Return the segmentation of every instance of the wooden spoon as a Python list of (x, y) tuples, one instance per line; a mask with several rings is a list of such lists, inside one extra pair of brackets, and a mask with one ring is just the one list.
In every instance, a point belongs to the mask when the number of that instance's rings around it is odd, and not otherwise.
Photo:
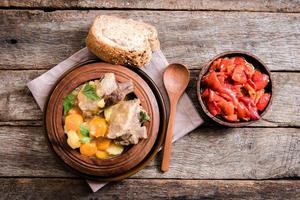
[(186, 66), (185, 66), (181, 64), (174, 63), (176, 64), (170, 64), (166, 69), (163, 75), (163, 80), (170, 102), (170, 114), (168, 124), (163, 154), (163, 157), (161, 169), (164, 172), (168, 171), (172, 144), (172, 140), (174, 129), (174, 123), (176, 111), (177, 104), (180, 97), (181, 97), (185, 90), (189, 82), (190, 75), (189, 71)]

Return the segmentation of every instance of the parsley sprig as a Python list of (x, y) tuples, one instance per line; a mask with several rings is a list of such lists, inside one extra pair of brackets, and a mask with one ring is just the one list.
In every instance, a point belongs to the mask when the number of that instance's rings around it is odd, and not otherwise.
[(96, 100), (101, 99), (97, 96), (95, 87), (91, 86), (90, 84), (86, 84), (83, 89), (82, 91), (85, 96), (91, 100)]
[(83, 124), (81, 124), (80, 127), (80, 132), (82, 136), (81, 138), (81, 142), (84, 144), (90, 142), (89, 131), (88, 127), (87, 127)]
[(150, 116), (146, 113), (148, 112), (142, 111), (140, 111), (140, 123), (143, 124), (145, 122), (150, 120)]
[(74, 96), (71, 92), (70, 94), (66, 96), (63, 100), (64, 115), (67, 115), (70, 109), (74, 106), (75, 100), (75, 94)]
[(80, 133), (84, 136), (89, 136), (89, 129), (85, 126), (86, 125), (80, 124)]

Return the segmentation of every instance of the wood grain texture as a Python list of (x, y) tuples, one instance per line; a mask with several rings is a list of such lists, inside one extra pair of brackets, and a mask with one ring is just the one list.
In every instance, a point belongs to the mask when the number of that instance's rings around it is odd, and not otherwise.
[(28, 199), (111, 199), (234, 199), (245, 199), (250, 200), (255, 199), (297, 199), (300, 192), (300, 181), (235, 181), (230, 180), (225, 181), (213, 180), (151, 180), (126, 180), (116, 184), (114, 183), (108, 185), (96, 193), (92, 193), (86, 184), (84, 180), (76, 179), (67, 179), (57, 178), (53, 179), (7, 178), (0, 178), (0, 188), (1, 198), (6, 199), (22, 199), (25, 197)]
[[(26, 83), (43, 73), (45, 70), (0, 70), (0, 121), (4, 122), (13, 121), (18, 121), (31, 120), (27, 123), (31, 125), (34, 121), (42, 119), (42, 114), (34, 100), (29, 90), (26, 86)], [(255, 123), (250, 126), (263, 126), (267, 127), (286, 126), (300, 126), (300, 103), (298, 100), (300, 97), (300, 73), (284, 73), (272, 72), (272, 78), (274, 82), (274, 97), (272, 106), (260, 122)], [(196, 93), (196, 79), (199, 73), (199, 70), (192, 70), (190, 83), (186, 91), (189, 95), (197, 108), (200, 109)]]
[(44, 69), (52, 67), (86, 45), (84, 41), (88, 30), (95, 16), (102, 14), (109, 14), (132, 18), (151, 23), (157, 27), (162, 49), (169, 62), (179, 62), (185, 64), (191, 68), (199, 68), (219, 53), (230, 50), (243, 50), (251, 52), (264, 61), (271, 70), (300, 70), (300, 17), (299, 13), (224, 12), (164, 11), (112, 11), (108, 10), (78, 11), (69, 10), (65, 11), (46, 12), (34, 10), (0, 10), (0, 28), (5, 31), (0, 31), (0, 69)]
[[(230, 129), (220, 128), (202, 128), (195, 129), (193, 132), (174, 143), (171, 159), (170, 170), (166, 173), (160, 173), (161, 158), (161, 154), (144, 169), (132, 178), (139, 178), (206, 179), (258, 179), (281, 178), (300, 178), (300, 140), (299, 129), (295, 128), (234, 128)], [(0, 166), (0, 176), (9, 177), (21, 176), (30, 177), (75, 177), (56, 158), (48, 148), (46, 143), (46, 139), (42, 127), (24, 127), (2, 126), (0, 130), (0, 155), (1, 159)]]
[[(262, 122), (254, 123), (254, 127), (240, 128), (200, 127), (178, 141), (174, 145), (170, 171), (164, 174), (160, 173), (161, 154), (142, 171), (131, 178), (116, 184), (110, 184), (97, 193), (92, 193), (84, 181), (67, 170), (48, 148), (41, 121), (42, 115), (25, 84), (31, 80), (85, 46), (84, 41), (88, 29), (97, 14), (110, 14), (142, 20), (155, 25), (158, 29), (163, 51), (170, 62), (181, 62), (193, 69), (198, 69), (218, 53), (229, 50), (244, 50), (253, 53), (263, 60), (272, 71), (300, 71), (300, 12), (300, 0), (253, 1), (217, 0), (204, 0), (168, 1), (154, 0), (148, 1), (128, 0), (124, 1), (106, 0), (49, 1), (41, 0), (22, 1), (14, 0), (5, 0), (0, 2), (0, 7), (12, 10), (0, 10), (0, 106), (0, 189), (1, 199), (127, 199), (171, 199), (298, 199), (300, 191), (300, 180), (257, 181), (247, 180), (195, 180), (199, 179), (267, 179), (287, 178), (300, 179), (300, 141), (299, 128), (291, 128), (300, 126), (300, 82), (300, 73), (281, 72), (271, 73), (275, 84), (274, 103)], [(195, 90), (196, 80), (199, 70), (194, 70), (187, 92), (199, 109)], [(67, 10), (45, 12), (34, 8), (50, 11), (57, 9), (86, 9), (81, 11)], [(234, 10), (252, 12), (225, 12)], [(287, 128), (259, 128), (264, 127), (289, 127)], [(30, 10), (14, 10), (16, 8), (24, 8)], [(118, 9), (130, 9), (130, 12)], [(205, 10), (200, 12), (189, 10)], [(102, 8), (111, 10), (96, 10)]]
[(229, 0), (225, 1), (219, 0), (184, 0), (180, 1), (168, 0), (153, 0), (149, 1), (133, 0), (117, 1), (119, 0), (79, 0), (75, 1), (65, 0), (51, 0), (53, 1), (39, 0), (24, 1), (16, 0), (5, 0), (0, 2), (0, 6), (5, 7), (39, 8), (45, 8), (62, 9), (71, 8), (75, 9), (86, 8), (84, 9), (93, 8), (101, 8), (114, 9), (118, 8), (120, 9), (124, 8), (129, 9), (162, 9), (183, 10), (181, 9), (190, 10), (208, 10), (251, 11), (260, 11), (283, 12), (300, 12), (300, 4), (299, 0), (274, 0), (270, 1), (266, 0), (260, 1), (262, 0), (241, 1)]

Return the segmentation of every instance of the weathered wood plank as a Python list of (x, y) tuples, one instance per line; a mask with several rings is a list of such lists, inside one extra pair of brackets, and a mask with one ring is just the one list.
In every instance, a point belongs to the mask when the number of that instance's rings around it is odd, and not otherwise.
[[(64, 166), (56, 156), (52, 153), (48, 147), (46, 140), (45, 134), (41, 126), (37, 127), (15, 127), (1, 127), (0, 133), (1, 143), (1, 148), (0, 152), (1, 162), (0, 166), (4, 168), (0, 170), (0, 176), (66, 176), (75, 176), (66, 170)], [(8, 171), (3, 169), (11, 169)]]
[(88, 30), (95, 16), (102, 14), (110, 14), (142, 20), (151, 23), (157, 27), (163, 51), (170, 62), (181, 62), (192, 68), (199, 68), (217, 54), (229, 50), (244, 50), (254, 53), (264, 61), (273, 70), (300, 70), (300, 17), (300, 13), (287, 13), (235, 12), (202, 12), (180, 11), (112, 11), (108, 10), (78, 11), (60, 11), (50, 12), (21, 10), (0, 10), (0, 28), (5, 31), (0, 31), (0, 69), (41, 69), (50, 68), (86, 45), (84, 41)]
[[(29, 90), (26, 86), (26, 83), (33, 79), (44, 72), (44, 70), (0, 70), (0, 121), (33, 120), (42, 120), (42, 114), (34, 100)], [(300, 103), (298, 100), (300, 97), (300, 73), (282, 73), (274, 72), (272, 76), (273, 76), (275, 87), (274, 100), (270, 111), (264, 116), (264, 120), (252, 125), (254, 126), (268, 126), (266, 127), (275, 126), (300, 126)], [(199, 72), (198, 70), (192, 70), (192, 76), (190, 84), (187, 90), (188, 93), (197, 108), (200, 109), (196, 94), (196, 79)], [(31, 124), (33, 122), (27, 122)]]
[(300, 181), (289, 181), (285, 180), (281, 181), (237, 181), (227, 180), (225, 181), (213, 180), (136, 180), (128, 179), (118, 183), (109, 184), (96, 193), (91, 193), (84, 180), (76, 179), (63, 179), (59, 178), (51, 179), (9, 178), (0, 178), (0, 191), (3, 199), (88, 199), (163, 199), (238, 199), (245, 199), (249, 200), (254, 199), (298, 199), (300, 191)]
[(30, 92), (26, 85), (26, 83), (43, 73), (43, 71), (33, 70), (28, 71), (24, 70), (16, 71), (5, 71), (1, 70), (0, 73), (0, 116), (0, 121), (23, 120), (42, 119), (42, 115), (41, 111), (37, 105)]
[(286, 0), (274, 0), (270, 1), (264, 0), (241, 1), (229, 0), (225, 1), (219, 0), (186, 0), (182, 1), (166, 0), (153, 0), (149, 1), (131, 0), (122, 1), (112, 0), (79, 0), (75, 1), (63, 0), (42, 1), (38, 0), (25, 1), (15, 0), (5, 0), (0, 2), (0, 6), (5, 7), (37, 8), (45, 8), (62, 9), (71, 8), (75, 9), (86, 8), (84, 9), (93, 8), (91, 9), (97, 8), (116, 9), (114, 8), (139, 9), (162, 9), (183, 10), (181, 9), (190, 10), (225, 10), (234, 11), (232, 10), (241, 11), (260, 11), (283, 12), (300, 12), (300, 4), (299, 0), (292, 0), (294, 1)]
[[(160, 173), (161, 155), (160, 155), (144, 169), (139, 173), (133, 176), (135, 178), (164, 178), (187, 179), (258, 179), (281, 178), (300, 178), (300, 138), (299, 129), (295, 128), (238, 128), (234, 129), (216, 128), (198, 128), (187, 136), (183, 137), (174, 144), (172, 155), (170, 170), (166, 173)], [(51, 151), (47, 148), (46, 139), (42, 127), (23, 127), (3, 126), (0, 130), (0, 155), (1, 159), (0, 166), (0, 176), (11, 177), (20, 176), (33, 177), (74, 177), (56, 158)]]

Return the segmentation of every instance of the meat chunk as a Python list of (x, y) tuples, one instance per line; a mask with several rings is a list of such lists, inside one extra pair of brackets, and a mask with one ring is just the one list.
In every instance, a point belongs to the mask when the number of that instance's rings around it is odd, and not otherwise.
[(92, 114), (93, 113), (98, 112), (99, 108), (98, 106), (98, 102), (93, 100), (88, 99), (83, 93), (82, 91), (79, 91), (77, 98), (78, 101), (78, 105), (79, 107), (82, 111), (84, 116), (91, 116)]
[(106, 96), (111, 94), (116, 90), (118, 89), (118, 85), (116, 80), (115, 77), (114, 73), (105, 73), (105, 75), (100, 79), (101, 80), (96, 82), (96, 91), (97, 95), (101, 98), (104, 96)]
[(82, 91), (83, 87), (80, 90), (77, 97), (78, 103), (78, 105), (83, 112), (84, 117), (85, 116), (91, 116), (93, 112), (94, 113), (101, 111), (99, 107), (99, 101), (104, 98), (105, 106), (110, 106), (115, 104), (124, 99), (126, 95), (134, 91), (134, 86), (131, 80), (127, 82), (122, 83), (118, 84), (113, 73), (107, 73), (99, 80), (95, 80), (94, 83), (96, 93), (99, 98), (100, 99), (94, 100), (87, 98)]
[(111, 94), (104, 97), (105, 103), (106, 106), (110, 106), (115, 104), (123, 100), (127, 94), (132, 93), (134, 90), (134, 86), (131, 80), (130, 81), (122, 83), (119, 84), (117, 89), (111, 93)]
[(117, 104), (113, 106), (113, 109), (110, 118), (110, 122), (107, 137), (111, 139), (115, 139), (116, 143), (123, 145), (137, 144), (140, 138), (147, 139), (147, 134), (146, 127), (141, 125), (140, 121), (140, 117), (141, 107), (139, 98), (134, 100), (122, 101)]

